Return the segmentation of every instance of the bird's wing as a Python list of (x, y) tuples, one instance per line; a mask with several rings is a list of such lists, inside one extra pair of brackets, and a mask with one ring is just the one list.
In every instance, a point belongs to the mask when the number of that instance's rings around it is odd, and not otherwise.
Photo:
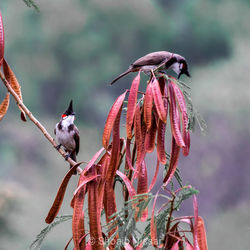
[(170, 59), (172, 56), (174, 54), (166, 51), (159, 51), (157, 52), (153, 52), (146, 55), (136, 60), (132, 65), (134, 67), (140, 67), (146, 65), (158, 65), (162, 63), (166, 60)]
[(175, 56), (172, 57), (165, 62), (165, 69), (167, 69), (173, 65), (173, 64), (177, 62), (177, 60)]
[(77, 128), (78, 127), (75, 127), (74, 140), (75, 140), (76, 148), (75, 147), (76, 154), (78, 154), (80, 147), (80, 139), (79, 132)]
[(54, 129), (54, 133), (56, 136), (56, 131), (57, 123)]

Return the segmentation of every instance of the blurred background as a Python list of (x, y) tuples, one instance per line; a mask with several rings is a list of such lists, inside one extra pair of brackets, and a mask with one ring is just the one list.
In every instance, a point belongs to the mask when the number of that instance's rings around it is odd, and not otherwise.
[[(134, 74), (125, 77), (111, 87), (107, 85), (113, 78), (126, 69), (132, 61), (152, 51), (166, 50), (182, 54), (188, 60), (192, 78), (181, 77), (192, 87), (191, 91), (194, 104), (206, 120), (208, 127), (207, 136), (202, 136), (198, 128), (191, 135), (191, 150), (190, 157), (181, 159), (179, 166), (184, 183), (192, 185), (200, 191), (198, 198), (200, 215), (205, 219), (209, 249), (233, 250), (250, 248), (250, 151), (250, 117), (249, 113), (250, 101), (250, 2), (246, 0), (126, 0), (52, 0), (37, 1), (41, 13), (27, 7), (21, 0), (8, 1), (1, 0), (0, 4), (5, 30), (5, 57), (17, 76), (22, 87), (24, 102), (52, 135), (55, 125), (72, 98), (74, 102), (74, 108), (77, 114), (75, 122), (81, 133), (81, 147), (78, 159), (88, 161), (101, 145), (101, 135), (107, 114), (116, 97), (129, 87)], [(68, 168), (62, 157), (53, 150), (51, 146), (31, 122), (23, 123), (19, 118), (19, 111), (12, 98), (10, 108), (7, 115), (0, 123), (0, 250), (26, 249), (45, 225), (44, 221), (62, 179)], [(71, 236), (71, 222), (66, 222), (49, 234), (44, 243), (42, 249), (51, 250), (62, 249)], [(71, 214), (70, 199), (77, 183), (77, 177), (72, 178), (60, 214)], [(192, 214), (192, 202), (187, 202), (182, 209), (182, 213), (186, 215)], [(1, 101), (7, 91), (0, 85), (0, 95)]]

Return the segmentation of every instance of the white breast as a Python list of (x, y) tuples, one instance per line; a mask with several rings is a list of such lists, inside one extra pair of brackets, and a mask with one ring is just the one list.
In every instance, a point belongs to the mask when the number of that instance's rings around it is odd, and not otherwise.
[(177, 63), (172, 64), (170, 68), (171, 68), (178, 76), (181, 70), (180, 69), (180, 64), (176, 62)]
[(60, 131), (58, 128), (58, 124), (56, 124), (56, 138), (57, 142), (63, 146), (67, 151), (73, 151), (75, 148), (76, 147), (74, 137), (74, 130), (68, 131), (68, 127), (71, 123), (72, 125), (72, 120), (67, 118), (66, 119), (62, 121), (61, 126), (62, 124), (62, 128)]

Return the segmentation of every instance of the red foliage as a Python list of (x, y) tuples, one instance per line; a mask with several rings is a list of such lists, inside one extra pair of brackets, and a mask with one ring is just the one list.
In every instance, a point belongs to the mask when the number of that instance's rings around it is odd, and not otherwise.
[(145, 155), (144, 143), (145, 139), (146, 128), (147, 127), (143, 126), (141, 119), (141, 112), (140, 103), (138, 103), (136, 107), (134, 122), (134, 127), (135, 141), (137, 152), (137, 156), (136, 165), (138, 169), (140, 167)]
[(167, 161), (165, 151), (165, 135), (166, 125), (163, 121), (159, 119), (158, 123), (157, 136), (157, 155), (160, 162), (164, 165), (165, 165)]
[(83, 163), (79, 162), (81, 163), (78, 163), (71, 168), (70, 169), (65, 176), (59, 188), (56, 196), (52, 206), (45, 220), (48, 224), (52, 223), (55, 218), (57, 215), (61, 207), (62, 202), (66, 191), (66, 189), (70, 179), (74, 173), (77, 167)]
[(86, 184), (76, 195), (74, 199), (73, 209), (72, 226), (72, 230), (74, 245), (76, 250), (84, 249), (85, 245), (86, 245), (85, 238), (80, 242), (80, 240), (85, 233), (84, 222), (84, 212), (83, 210), (84, 200), (86, 192)]
[(5, 97), (1, 104), (0, 105), (0, 122), (6, 114), (8, 110), (10, 98), (10, 96), (9, 92), (7, 92)]
[(172, 81), (170, 81), (169, 84), (173, 88), (175, 96), (179, 106), (181, 112), (182, 118), (182, 126), (183, 140), (185, 144), (185, 147), (183, 147), (183, 152), (184, 156), (187, 156), (189, 154), (190, 144), (190, 133), (188, 130), (188, 117), (186, 105), (184, 96), (182, 92), (178, 86)]
[(147, 129), (148, 131), (151, 127), (152, 121), (152, 113), (153, 101), (152, 84), (151, 82), (150, 82), (147, 87), (144, 99), (144, 120), (146, 124)]
[(172, 136), (172, 142), (171, 153), (169, 167), (166, 175), (163, 181), (165, 186), (169, 183), (172, 178), (173, 177), (177, 167), (179, 156), (180, 151), (180, 147), (177, 144), (175, 140), (174, 136)]
[(180, 117), (177, 106), (175, 96), (173, 90), (173, 88), (171, 84), (169, 84), (168, 87), (170, 102), (170, 120), (172, 133), (178, 146), (183, 147), (185, 147), (185, 143), (184, 142), (181, 134), (180, 121)]
[[(119, 176), (124, 185), (124, 202), (139, 195), (137, 201), (132, 204), (135, 211), (135, 220), (147, 221), (148, 215), (148, 207), (144, 208), (139, 215), (138, 202), (148, 201), (148, 194), (154, 186), (158, 177), (160, 163), (164, 165), (168, 163), (166, 174), (162, 181), (165, 189), (172, 179), (177, 168), (181, 148), (184, 155), (188, 155), (190, 146), (190, 135), (188, 129), (188, 117), (185, 99), (180, 89), (174, 81), (153, 77), (147, 86), (145, 95), (137, 104), (137, 97), (140, 80), (140, 71), (133, 81), (129, 92), (127, 108), (126, 125), (127, 139), (120, 138), (120, 121), (123, 105), (127, 91), (118, 97), (111, 108), (103, 131), (103, 147), (92, 158), (82, 173), (72, 201), (72, 205), (74, 210), (72, 226), (75, 249), (103, 249), (103, 243), (106, 238), (103, 233), (103, 228), (101, 222), (101, 212), (104, 208), (107, 223), (109, 228), (109, 237), (114, 236), (108, 249), (115, 249), (118, 238), (118, 225), (111, 221), (115, 221), (117, 209), (115, 187), (115, 177)], [(190, 230), (194, 237), (194, 249), (205, 244), (204, 227), (196, 209), (197, 205), (194, 205), (195, 212), (194, 227), (191, 219), (180, 219), (175, 222), (171, 221), (171, 215), (164, 240), (158, 243), (155, 217), (156, 201), (160, 191), (160, 188), (154, 198), (150, 226), (151, 244), (157, 248), (165, 246), (166, 249), (193, 248), (185, 236), (179, 230), (179, 223), (188, 223)], [(157, 148), (157, 163), (155, 167), (155, 173), (150, 183), (148, 181), (148, 168), (145, 161), (146, 154), (154, 151), (156, 142)], [(83, 208), (84, 198), (88, 191), (88, 206), (90, 229), (89, 239), (85, 241), (86, 236), (84, 224)], [(169, 163), (166, 156), (166, 125), (168, 113), (172, 135), (172, 142)], [(124, 249), (141, 249), (142, 245), (135, 247), (132, 239), (124, 245)], [(56, 199), (58, 204), (62, 201), (63, 191), (61, 187), (60, 196)], [(125, 157), (125, 168), (124, 173), (120, 167)], [(134, 186), (134, 179), (137, 179), (137, 192)], [(58, 212), (60, 205), (51, 210)], [(108, 142), (112, 133), (112, 143)], [(95, 163), (101, 155), (103, 155), (97, 164)], [(131, 153), (131, 145), (133, 145), (132, 156)]]
[(155, 215), (154, 217), (155, 211), (156, 202), (159, 194), (159, 189), (155, 196), (153, 204), (151, 217), (150, 224), (150, 234), (152, 242), (152, 245), (158, 249), (157, 238), (157, 233), (155, 221)]
[(208, 249), (207, 242), (205, 227), (204, 221), (203, 221), (202, 217), (198, 216), (197, 223), (197, 239), (199, 247), (200, 250), (206, 250)]
[(146, 152), (153, 152), (155, 147), (155, 141), (157, 130), (157, 122), (155, 116), (156, 118), (156, 114), (153, 114), (152, 117), (151, 127), (149, 129), (146, 133), (145, 142), (145, 148)]
[(162, 96), (162, 93), (159, 84), (158, 80), (154, 77), (152, 81), (152, 86), (153, 98), (157, 113), (160, 120), (164, 123), (166, 123), (167, 113), (166, 106), (165, 108), (164, 102), (163, 100), (164, 96)]
[[(143, 199), (139, 199), (139, 202), (143, 201), (141, 200), (147, 201), (148, 197), (146, 194), (148, 191), (148, 180), (147, 169), (146, 164), (144, 159), (141, 164), (140, 170), (138, 174), (137, 195), (138, 194), (145, 194), (142, 198)], [(148, 216), (148, 208), (147, 208), (142, 211), (141, 221), (146, 221)], [(138, 221), (138, 214), (136, 214), (136, 218)]]
[[(183, 187), (175, 192), (170, 191), (166, 188), (176, 172), (181, 148), (185, 157), (189, 154), (190, 146), (190, 134), (188, 128), (188, 114), (185, 99), (176, 79), (162, 74), (157, 78), (153, 72), (146, 88), (146, 92), (138, 102), (137, 98), (140, 82), (140, 71), (132, 82), (128, 97), (126, 121), (126, 138), (120, 138), (120, 121), (123, 106), (128, 89), (118, 97), (111, 108), (104, 127), (102, 141), (103, 147), (92, 158), (81, 173), (71, 204), (73, 209), (72, 226), (72, 235), (75, 250), (90, 249), (104, 249), (104, 242), (107, 237), (103, 232), (103, 226), (101, 222), (101, 214), (104, 209), (106, 222), (109, 229), (108, 236), (113, 238), (108, 249), (115, 249), (118, 241), (118, 224), (114, 221), (117, 217), (117, 208), (115, 188), (117, 178), (123, 183), (124, 201), (128, 201), (128, 195), (134, 202), (131, 209), (135, 209), (135, 220), (145, 222), (148, 217), (148, 206), (139, 210), (139, 204), (144, 201), (145, 205), (149, 200), (150, 192), (156, 183), (158, 176), (160, 164), (168, 165), (165, 176), (162, 180), (163, 184), (154, 197), (152, 213), (150, 220), (150, 231), (151, 243), (155, 248), (174, 249), (198, 249), (207, 250), (206, 232), (203, 219), (198, 216), (198, 207), (195, 195), (193, 200), (194, 216), (173, 219), (172, 214), (174, 210), (174, 201), (177, 194)], [(21, 105), (22, 99), (21, 87), (14, 73), (4, 58), (4, 31), (1, 13), (0, 14), (0, 70), (3, 64), (3, 69), (6, 80), (1, 77), (6, 86), (11, 86), (14, 92), (10, 91), (18, 101), (22, 121), (27, 121), (25, 113), (26, 107)], [(168, 215), (164, 239), (158, 242), (155, 213), (157, 197), (158, 199), (162, 187), (173, 196), (166, 204), (170, 210)], [(50, 210), (45, 220), (48, 224), (53, 222), (59, 211), (70, 179), (78, 166), (83, 163), (80, 162), (73, 166), (67, 173), (62, 181)], [(150, 167), (146, 165), (145, 158), (147, 153), (154, 152), (156, 142), (157, 161), (155, 172), (150, 184), (148, 180), (148, 171)], [(172, 143), (169, 162), (167, 162), (166, 149), (166, 128), (168, 114), (170, 122)], [(0, 121), (8, 110), (9, 102), (9, 92), (0, 105)], [(135, 246), (134, 238), (130, 235), (129, 242), (124, 242), (123, 249), (142, 249), (143, 243)], [(85, 229), (84, 206), (85, 196), (88, 196), (88, 206), (89, 230)], [(193, 246), (188, 239), (179, 224), (187, 223), (190, 229), (188, 232), (193, 235)], [(125, 170), (120, 169), (125, 154)], [(129, 148), (133, 144), (132, 156)], [(69, 246), (71, 239), (66, 245), (65, 250)], [(112, 133), (112, 143), (109, 142)], [(137, 192), (135, 184), (137, 178)]]
[[(88, 183), (88, 209), (89, 219), (90, 235), (92, 239), (96, 239), (93, 242), (91, 247), (92, 249), (101, 250), (103, 249), (102, 238), (101, 217), (102, 204), (99, 199), (98, 187), (99, 185), (98, 181), (95, 178), (94, 180)], [(96, 172), (97, 172), (96, 168), (91, 168), (90, 170), (90, 174), (94, 176), (96, 176)]]
[(139, 87), (140, 81), (140, 71), (133, 81), (129, 92), (128, 102), (127, 109), (126, 124), (127, 136), (130, 140), (132, 137), (132, 129), (133, 121), (135, 113), (136, 106), (137, 100), (137, 95)]
[(120, 111), (124, 101), (127, 91), (126, 91), (121, 95), (119, 96), (113, 105), (109, 113), (104, 127), (103, 136), (103, 145), (106, 150), (108, 146), (111, 134), (111, 132), (113, 128), (115, 121), (115, 120), (117, 116)]
[[(21, 87), (14, 73), (4, 58), (3, 61), (3, 66), (4, 74), (6, 78), (6, 79), (20, 99), (22, 101), (23, 101), (22, 96)], [(18, 106), (21, 112), (21, 120), (25, 122), (27, 121), (26, 115), (24, 111)]]

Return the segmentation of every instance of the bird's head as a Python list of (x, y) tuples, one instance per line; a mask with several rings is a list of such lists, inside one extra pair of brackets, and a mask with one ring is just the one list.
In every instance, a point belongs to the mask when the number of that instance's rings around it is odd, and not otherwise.
[(178, 80), (182, 74), (184, 74), (188, 76), (189, 77), (191, 77), (188, 70), (188, 66), (186, 61), (185, 59), (181, 59), (178, 64), (179, 64), (179, 67)]
[(185, 58), (177, 54), (173, 54), (172, 57), (172, 59), (173, 63), (171, 67), (173, 71), (177, 74), (177, 78), (179, 79), (182, 74), (184, 74), (188, 76), (189, 77), (191, 77), (188, 70), (188, 65)]
[(71, 100), (69, 105), (66, 111), (62, 114), (61, 119), (61, 120), (65, 121), (64, 120), (66, 121), (67, 119), (69, 122), (73, 122), (75, 118), (75, 112), (73, 110), (73, 101)]

